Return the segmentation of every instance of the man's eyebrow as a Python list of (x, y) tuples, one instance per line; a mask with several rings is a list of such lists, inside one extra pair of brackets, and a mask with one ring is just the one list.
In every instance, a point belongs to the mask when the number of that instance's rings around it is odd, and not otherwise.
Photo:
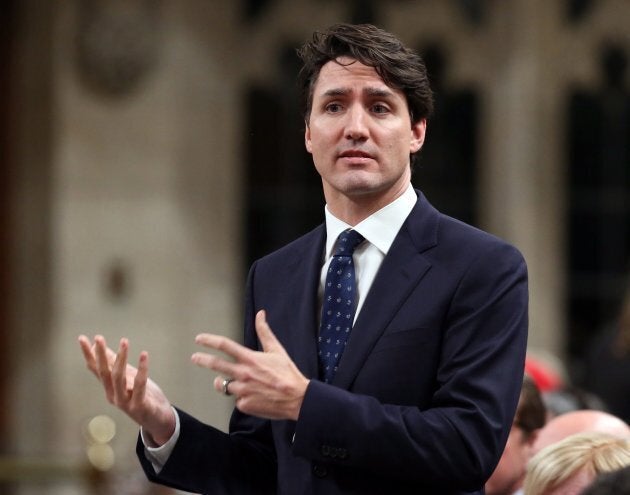
[(369, 87), (364, 89), (364, 93), (369, 96), (373, 97), (377, 97), (386, 98), (394, 96), (394, 94), (392, 90), (381, 88)]
[[(363, 90), (363, 93), (368, 96), (373, 97), (388, 98), (394, 95), (393, 91), (387, 89), (375, 87), (368, 87)], [(351, 93), (353, 91), (349, 88), (342, 87), (338, 88), (332, 88), (325, 91), (322, 96), (326, 97), (330, 97), (345, 96)]]
[(322, 96), (333, 96), (331, 97), (339, 96), (343, 96), (348, 94), (352, 91), (348, 88), (332, 88), (325, 91)]

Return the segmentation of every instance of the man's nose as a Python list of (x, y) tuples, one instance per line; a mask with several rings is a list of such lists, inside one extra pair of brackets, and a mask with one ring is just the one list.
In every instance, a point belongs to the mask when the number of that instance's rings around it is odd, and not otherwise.
[(360, 140), (365, 140), (368, 136), (369, 133), (367, 123), (367, 116), (364, 109), (358, 105), (351, 107), (347, 114), (347, 118), (345, 134), (347, 139), (350, 139), (355, 141)]

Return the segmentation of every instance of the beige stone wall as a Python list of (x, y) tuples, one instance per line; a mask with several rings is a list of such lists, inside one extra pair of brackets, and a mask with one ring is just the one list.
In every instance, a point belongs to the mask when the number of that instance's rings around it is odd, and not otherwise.
[[(237, 129), (240, 121), (238, 85), (233, 70), (234, 61), (223, 49), (234, 42), (233, 33), (220, 27), (235, 24), (229, 3), (222, 9), (210, 9), (201, 2), (165, 2), (161, 11), (158, 62), (137, 91), (117, 99), (96, 95), (80, 85), (69, 55), (75, 23), (69, 8), (60, 15), (55, 57), (55, 91), (58, 113), (55, 157), (53, 283), (54, 316), (52, 326), (57, 390), (53, 409), (60, 420), (56, 445), (76, 444), (76, 420), (106, 411), (116, 417), (121, 428), (117, 444), (122, 459), (134, 457), (135, 427), (106, 405), (94, 379), (83, 371), (74, 340), (80, 332), (101, 332), (114, 345), (122, 335), (130, 337), (134, 357), (141, 348), (150, 351), (152, 376), (159, 383), (174, 403), (225, 429), (230, 402), (210, 392), (213, 376), (189, 363), (195, 334), (206, 331), (239, 336), (241, 282), (244, 276), (240, 269), (240, 166), (242, 155)], [(131, 286), (127, 299), (114, 303), (103, 290), (104, 279), (113, 261), (123, 263)], [(77, 392), (88, 399), (76, 404)]]
[[(44, 85), (50, 92), (51, 115), (33, 114), (48, 121), (51, 144), (42, 173), (34, 179), (47, 191), (44, 199), (30, 203), (17, 197), (23, 221), (30, 222), (45, 212), (49, 233), (39, 253), (46, 268), (33, 272), (27, 259), (21, 259), (22, 272), (18, 276), (26, 287), (15, 320), (26, 316), (31, 325), (18, 324), (33, 338), (27, 342), (17, 334), (13, 413), (15, 423), (13, 443), (15, 453), (71, 462), (85, 459), (82, 428), (87, 418), (104, 413), (115, 419), (119, 431), (113, 442), (119, 472), (138, 470), (134, 449), (137, 427), (107, 403), (95, 379), (86, 371), (75, 339), (81, 333), (101, 333), (115, 346), (122, 335), (130, 338), (134, 360), (141, 349), (149, 351), (152, 375), (172, 401), (207, 421), (226, 429), (231, 402), (211, 392), (213, 375), (190, 364), (196, 334), (207, 330), (239, 338), (241, 325), (241, 290), (245, 275), (241, 270), (241, 196), (240, 87), (233, 58), (225, 47), (236, 43), (235, 33), (224, 27), (235, 25), (233, 4), (227, 1), (222, 9), (210, 8), (207, 2), (164, 2), (160, 13), (157, 62), (136, 89), (120, 96), (109, 96), (83, 83), (75, 63), (75, 42), (79, 23), (77, 2), (58, 2), (49, 17), (52, 45), (33, 57), (51, 58), (51, 79)], [(114, 267), (120, 267), (127, 289), (121, 297), (113, 297), (106, 287)], [(82, 488), (59, 483), (45, 493), (73, 493)], [(39, 306), (28, 306), (28, 290), (47, 300)], [(18, 249), (34, 250), (26, 233), (18, 239)], [(41, 493), (41, 487), (25, 487), (23, 493)], [(23, 165), (37, 170), (38, 164), (25, 159)], [(38, 277), (46, 275), (46, 287), (38, 286)], [(24, 143), (23, 153), (36, 143)]]

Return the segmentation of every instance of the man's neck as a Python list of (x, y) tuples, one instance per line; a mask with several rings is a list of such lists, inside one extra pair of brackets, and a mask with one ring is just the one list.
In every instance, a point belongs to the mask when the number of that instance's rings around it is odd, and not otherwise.
[(373, 194), (359, 194), (350, 196), (334, 191), (328, 191), (324, 187), (324, 193), (329, 211), (337, 218), (351, 226), (355, 226), (373, 214), (399, 198), (409, 188), (409, 183), (405, 183), (404, 186), (396, 190), (388, 191), (388, 194), (377, 193)]

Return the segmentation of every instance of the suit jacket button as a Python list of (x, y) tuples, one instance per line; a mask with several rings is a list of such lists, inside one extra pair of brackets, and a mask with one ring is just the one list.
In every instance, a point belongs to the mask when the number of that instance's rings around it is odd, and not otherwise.
[(338, 458), (344, 460), (348, 458), (348, 453), (347, 449), (343, 448), (340, 448), (338, 451)]
[(323, 478), (327, 476), (328, 472), (327, 468), (324, 466), (319, 464), (315, 464), (313, 467), (313, 472), (317, 478)]
[(330, 446), (326, 445), (322, 445), (320, 449), (321, 454), (325, 457), (329, 457), (331, 454), (331, 450)]

